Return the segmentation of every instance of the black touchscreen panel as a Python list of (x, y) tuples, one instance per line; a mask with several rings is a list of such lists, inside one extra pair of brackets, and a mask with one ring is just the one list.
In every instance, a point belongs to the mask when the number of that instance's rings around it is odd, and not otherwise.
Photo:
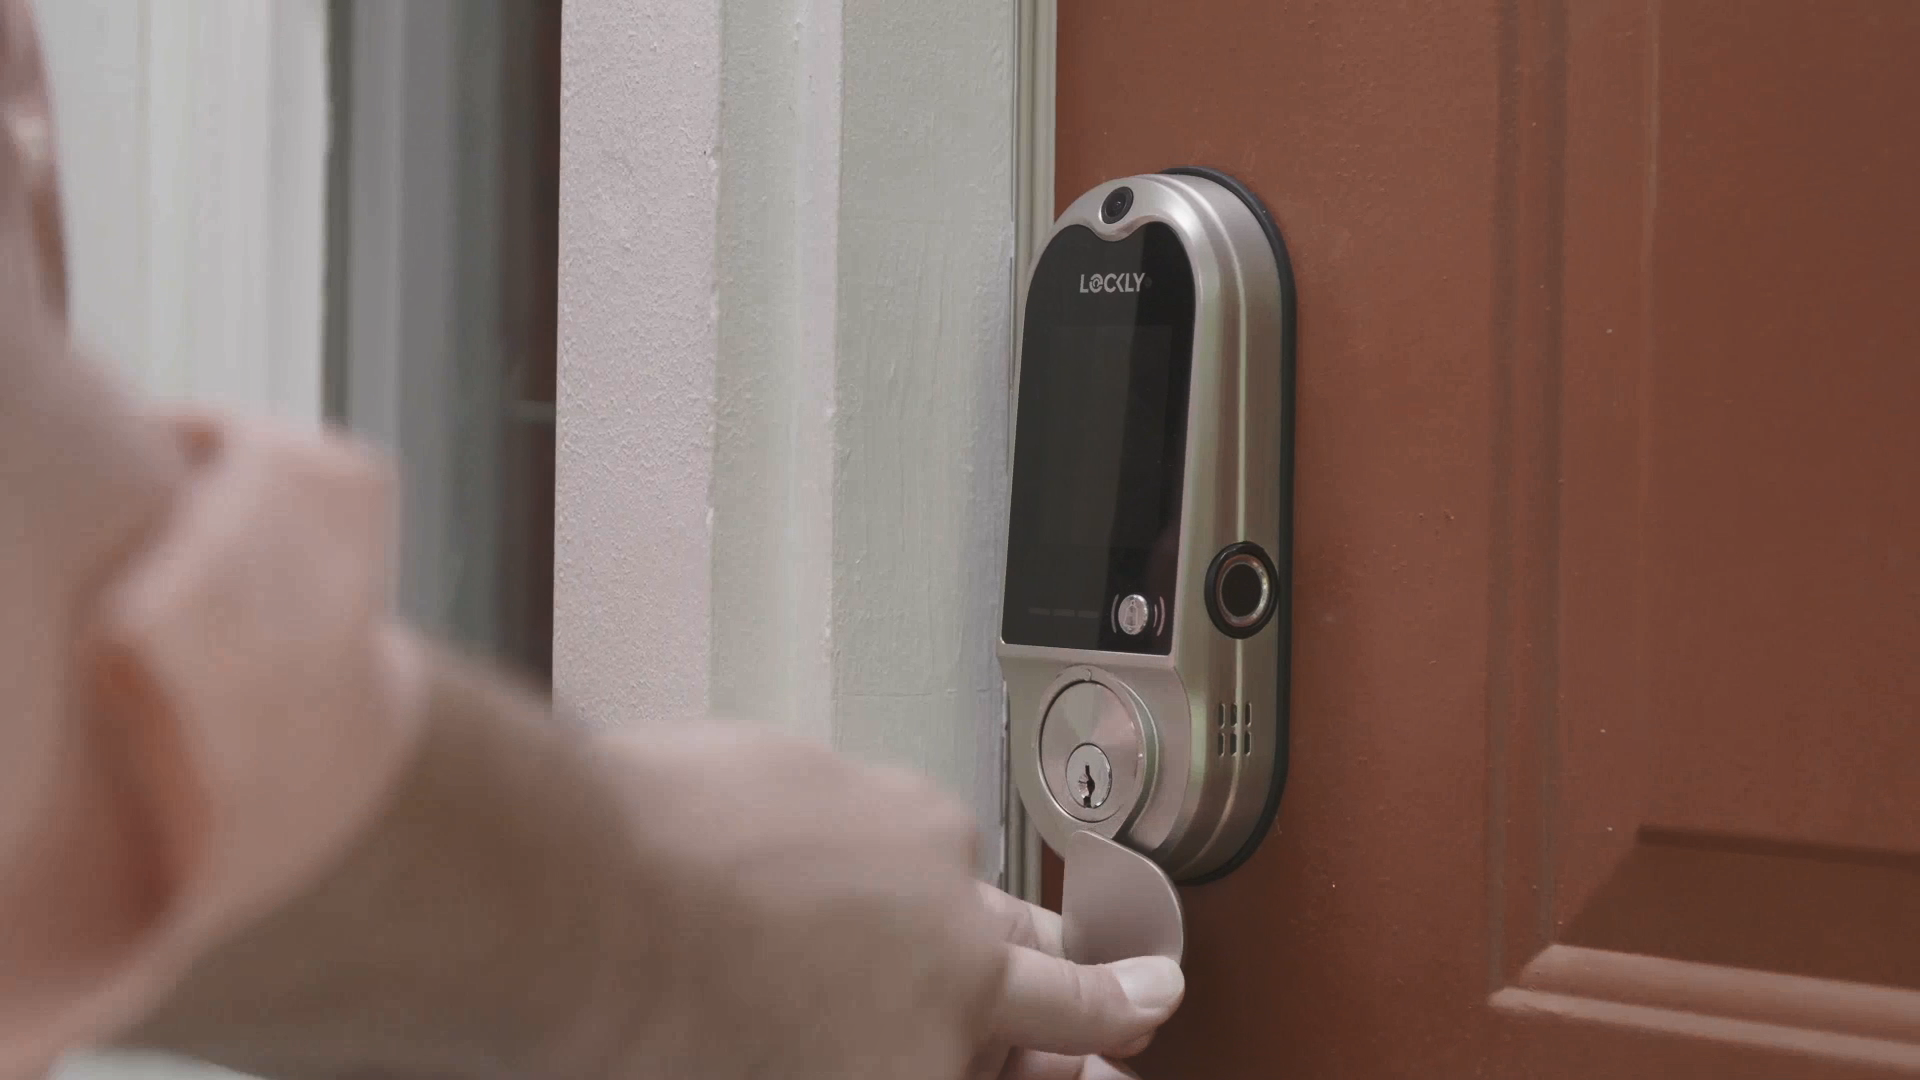
[[(1181, 498), (1195, 299), (1191, 266), (1174, 231), (1162, 223), (1148, 223), (1121, 240), (1105, 241), (1079, 225), (1058, 233), (1042, 256), (1029, 290), (1021, 360), (1003, 631), (1007, 643), (1137, 653), (1168, 653)], [(1151, 612), (1144, 632), (1127, 635), (1116, 621), (1116, 604), (1131, 593), (1146, 597)]]

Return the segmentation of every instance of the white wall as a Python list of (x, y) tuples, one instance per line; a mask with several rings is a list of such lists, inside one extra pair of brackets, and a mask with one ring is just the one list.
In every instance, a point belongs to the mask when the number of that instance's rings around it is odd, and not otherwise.
[[(318, 0), (35, 0), (53, 95), (76, 333), (100, 358), (154, 395), (267, 410), (288, 418), (317, 422), (321, 416), (325, 181), (328, 129), (326, 4)], [(189, 1080), (233, 1075), (146, 1056), (79, 1056), (61, 1067), (59, 1080)]]
[(555, 680), (561, 697), (600, 723), (691, 722), (715, 713), (809, 734), (861, 755), (919, 765), (978, 807), (989, 839), (999, 834), (999, 684), (992, 657), (1002, 539), (1012, 238), (1013, 0), (722, 0), (718, 8), (673, 0), (579, 0), (566, 6), (562, 139), (561, 322)]

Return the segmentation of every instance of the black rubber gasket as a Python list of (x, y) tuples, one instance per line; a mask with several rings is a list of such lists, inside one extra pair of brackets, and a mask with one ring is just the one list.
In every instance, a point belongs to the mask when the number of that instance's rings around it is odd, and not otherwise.
[(1264, 203), (1247, 187), (1225, 172), (1208, 167), (1182, 166), (1163, 170), (1166, 175), (1188, 176), (1212, 181), (1235, 195), (1252, 212), (1270, 244), (1277, 267), (1281, 292), (1282, 336), (1280, 353), (1281, 399), (1278, 405), (1282, 427), (1279, 478), (1282, 521), (1278, 549), (1270, 553), (1275, 571), (1275, 593), (1269, 622), (1276, 632), (1278, 656), (1274, 738), (1275, 758), (1272, 779), (1261, 814), (1246, 845), (1218, 869), (1180, 884), (1191, 886), (1215, 882), (1247, 863), (1268, 834), (1277, 815), (1289, 768), (1289, 700), (1291, 689), (1291, 610), (1292, 584), (1295, 363), (1297, 298), (1291, 263), (1282, 233)]

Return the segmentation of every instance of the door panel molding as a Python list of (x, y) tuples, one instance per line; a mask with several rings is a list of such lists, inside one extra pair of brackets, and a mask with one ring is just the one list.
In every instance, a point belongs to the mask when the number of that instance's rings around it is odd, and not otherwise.
[(1495, 993), (1489, 1003), (1498, 1011), (1521, 1020), (1543, 1017), (1618, 1026), (1893, 1068), (1920, 1069), (1920, 992), (1756, 971), (1556, 944), (1529, 962), (1516, 984)]
[[(1888, 710), (1821, 733), (1820, 702), (1864, 698), (1840, 681), (1853, 674), (1900, 670), (1872, 650), (1915, 640), (1913, 622), (1807, 592), (1782, 609), (1833, 613), (1825, 630), (1787, 615), (1772, 633), (1737, 619), (1748, 581), (1794, 583), (1793, 566), (1843, 565), (1901, 580), (1898, 566), (1862, 568), (1860, 547), (1792, 516), (1772, 522), (1766, 508), (1789, 501), (1749, 474), (1759, 468), (1815, 503), (1828, 480), (1761, 438), (1753, 416), (1774, 413), (1782, 427), (1897, 450), (1903, 429), (1890, 409), (1870, 407), (1857, 379), (1878, 380), (1881, 396), (1912, 400), (1914, 379), (1859, 362), (1835, 388), (1802, 404), (1772, 386), (1746, 390), (1740, 357), (1765, 347), (1730, 311), (1726, 290), (1786, 275), (1817, 293), (1812, 271), (1752, 270), (1763, 252), (1717, 272), (1702, 253), (1742, 243), (1742, 225), (1816, 182), (1876, 203), (1898, 169), (1920, 166), (1920, 154), (1875, 156), (1839, 118), (1773, 101), (1774, 127), (1742, 119), (1782, 43), (1827, 35), (1819, 55), (1872, 56), (1874, 36), (1920, 40), (1920, 24), (1792, 4), (1750, 9), (1741, 28), (1713, 18), (1725, 4), (1664, 1), (1594, 5), (1514, 0), (1503, 11), (1499, 206), (1496, 227), (1488, 820), (1491, 1006), (1508, 1017), (1548, 1015), (1888, 1068), (1920, 1067), (1920, 946), (1898, 930), (1920, 906), (1920, 865), (1909, 816), (1850, 790), (1894, 794), (1900, 782), (1873, 759), (1910, 759), (1915, 737), (1898, 726), (1896, 688), (1877, 696)], [(1830, 266), (1865, 224), (1839, 208), (1814, 212), (1781, 249)], [(1899, 302), (1874, 287), (1822, 295), (1829, 316), (1799, 314), (1792, 324), (1899, 325)], [(1886, 68), (1867, 58), (1854, 73), (1818, 68), (1814, 98), (1830, 110), (1886, 92)], [(1899, 535), (1912, 478), (1887, 477), (1885, 498), (1855, 492), (1839, 510), (1875, 521), (1877, 536)], [(1768, 175), (1785, 158), (1865, 162), (1855, 174)], [(1796, 664), (1800, 649), (1826, 658), (1825, 672)], [(1724, 431), (1724, 445), (1695, 430), (1701, 420)]]
[(1489, 784), (1487, 834), (1489, 862), (1489, 979), (1495, 991), (1553, 940), (1558, 858), (1559, 663), (1561, 523), (1559, 482), (1563, 392), (1560, 314), (1563, 308), (1566, 166), (1566, 7), (1560, 0), (1507, 0), (1499, 14), (1499, 127), (1495, 198), (1494, 237), (1491, 355), (1491, 455), (1487, 646)]

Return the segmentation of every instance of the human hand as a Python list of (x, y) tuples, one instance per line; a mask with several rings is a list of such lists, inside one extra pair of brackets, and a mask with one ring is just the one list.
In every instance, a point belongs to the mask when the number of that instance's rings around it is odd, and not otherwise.
[(1185, 983), (1178, 963), (1163, 957), (1143, 957), (1106, 965), (1077, 965), (1062, 959), (1061, 916), (984, 884), (978, 888), (1009, 948), (1009, 966), (1001, 1016), (994, 1028), (999, 1043), (985, 1051), (986, 1064), (976, 1067), (976, 1075), (1007, 1080), (1120, 1080), (1135, 1075), (1107, 1058), (1127, 1058), (1144, 1051), (1159, 1024), (1169, 1016), (1182, 998)]
[(602, 767), (623, 806), (635, 858), (626, 916), (601, 919), (619, 927), (604, 953), (618, 968), (602, 974), (596, 1026), (616, 1037), (619, 1059), (606, 1076), (728, 1077), (766, 1074), (839, 1080), (911, 1076), (1017, 1080), (1083, 1080), (1126, 1075), (1092, 1055), (1136, 1053), (1177, 1004), (1183, 988), (1177, 964), (1158, 957), (1090, 968), (1060, 960), (1058, 918), (971, 880), (974, 825), (964, 810), (915, 775), (859, 765), (815, 745), (759, 731), (608, 737)]

